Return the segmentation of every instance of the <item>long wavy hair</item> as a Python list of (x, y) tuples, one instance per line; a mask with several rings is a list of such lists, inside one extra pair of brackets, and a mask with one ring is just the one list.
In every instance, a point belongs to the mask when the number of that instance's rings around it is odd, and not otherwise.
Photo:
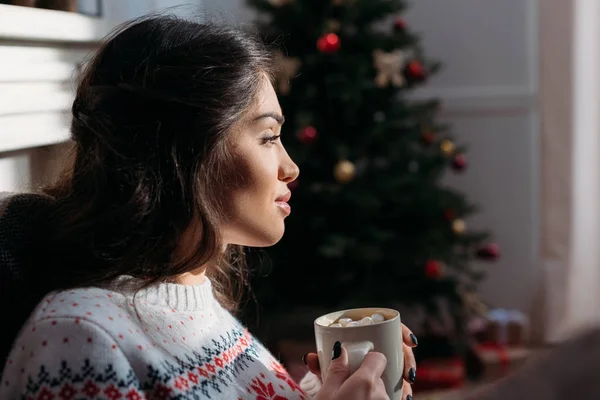
[[(71, 130), (74, 147), (72, 160), (59, 181), (43, 191), (53, 197), (53, 206), (47, 217), (47, 235), (31, 259), (40, 271), (39, 283), (45, 290), (104, 285), (123, 275), (140, 278), (140, 288), (171, 280), (176, 276), (208, 264), (207, 274), (212, 280), (216, 296), (224, 307), (234, 310), (247, 280), (244, 267), (243, 251), (236, 246), (223, 247), (219, 229), (225, 211), (219, 194), (231, 179), (232, 156), (226, 139), (232, 127), (252, 105), (265, 75), (272, 79), (271, 50), (255, 35), (225, 25), (193, 22), (168, 15), (153, 15), (132, 21), (120, 27), (107, 38), (82, 72), (73, 104)], [(183, 236), (192, 229), (196, 230), (200, 238), (183, 257), (177, 256)]]

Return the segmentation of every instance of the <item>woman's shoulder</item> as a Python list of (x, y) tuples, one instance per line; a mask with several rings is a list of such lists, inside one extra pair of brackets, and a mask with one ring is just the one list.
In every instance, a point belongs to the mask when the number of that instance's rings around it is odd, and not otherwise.
[(91, 331), (97, 331), (114, 341), (118, 341), (125, 334), (141, 331), (140, 322), (136, 315), (136, 309), (129, 297), (118, 292), (99, 288), (79, 288), (54, 292), (46, 295), (37, 306), (24, 325), (18, 338), (26, 339), (27, 332), (40, 332), (47, 337), (54, 340), (58, 337), (68, 340), (74, 340), (80, 336), (89, 335)]
[(97, 323), (103, 326), (110, 325), (110, 321), (124, 320), (134, 320), (131, 316), (131, 311), (127, 307), (127, 297), (120, 293), (106, 289), (96, 288), (78, 288), (53, 292), (46, 295), (34, 310), (27, 324), (34, 324), (40, 321), (51, 319), (58, 320), (58, 319), (83, 320), (93, 323)]

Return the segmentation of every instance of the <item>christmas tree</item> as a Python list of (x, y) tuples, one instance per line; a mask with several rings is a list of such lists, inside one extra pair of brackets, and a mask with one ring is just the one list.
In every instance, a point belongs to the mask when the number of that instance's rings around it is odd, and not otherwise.
[[(443, 173), (459, 173), (467, 167), (465, 149), (454, 142), (447, 126), (435, 121), (441, 105), (437, 100), (420, 101), (410, 100), (410, 93), (439, 69), (440, 64), (425, 57), (418, 36), (413, 33), (401, 15), (407, 5), (401, 0), (247, 0), (259, 15), (257, 24), (267, 40), (277, 44), (277, 91), (287, 121), (282, 130), (282, 139), (291, 156), (300, 165), (300, 178), (292, 184), (292, 214), (286, 221), (286, 234), (280, 243), (267, 251), (252, 288), (258, 300), (260, 321), (278, 322), (277, 335), (303, 335), (300, 324), (312, 330), (310, 320), (320, 312), (359, 306), (418, 307), (427, 316), (409, 327), (427, 337), (439, 335), (435, 328), (450, 318), (450, 331), (443, 332), (454, 351), (462, 351), (466, 342), (465, 327), (470, 305), (468, 301), (483, 273), (472, 264), (473, 258), (495, 259), (498, 255), (497, 245), (488, 242), (488, 233), (469, 231), (464, 219), (476, 210), (463, 195), (443, 185)], [(255, 315), (251, 315), (247, 321), (252, 325)]]

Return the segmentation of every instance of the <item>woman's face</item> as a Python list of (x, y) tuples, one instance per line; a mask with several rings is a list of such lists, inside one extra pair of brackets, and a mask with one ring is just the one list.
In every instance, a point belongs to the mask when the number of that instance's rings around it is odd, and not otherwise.
[(229, 137), (234, 161), (233, 184), (226, 189), (224, 201), (226, 216), (222, 231), (224, 244), (233, 244), (257, 247), (269, 246), (278, 242), (284, 234), (284, 220), (292, 211), (288, 203), (291, 193), (287, 185), (298, 177), (299, 169), (287, 153), (279, 137), (283, 120), (282, 112), (274, 88), (266, 77), (256, 97), (254, 104), (244, 118), (235, 125)]

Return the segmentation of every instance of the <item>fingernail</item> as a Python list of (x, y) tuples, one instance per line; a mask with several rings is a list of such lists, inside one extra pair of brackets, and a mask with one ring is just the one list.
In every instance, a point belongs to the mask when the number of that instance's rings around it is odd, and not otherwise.
[(412, 400), (412, 395), (408, 394), (410, 395), (407, 395), (406, 400)]
[(341, 343), (340, 341), (336, 341), (333, 347), (332, 358), (332, 360), (334, 360), (340, 357), (341, 353)]
[(305, 364), (303, 365), (307, 365), (306, 358), (308, 354), (309, 353), (304, 354), (302, 357), (302, 362)]
[(416, 370), (415, 368), (411, 368), (409, 371), (409, 375), (408, 373), (409, 380), (411, 383), (415, 383), (416, 379)]
[(418, 341), (416, 336), (412, 333), (411, 332), (410, 337), (415, 346), (418, 346)]

